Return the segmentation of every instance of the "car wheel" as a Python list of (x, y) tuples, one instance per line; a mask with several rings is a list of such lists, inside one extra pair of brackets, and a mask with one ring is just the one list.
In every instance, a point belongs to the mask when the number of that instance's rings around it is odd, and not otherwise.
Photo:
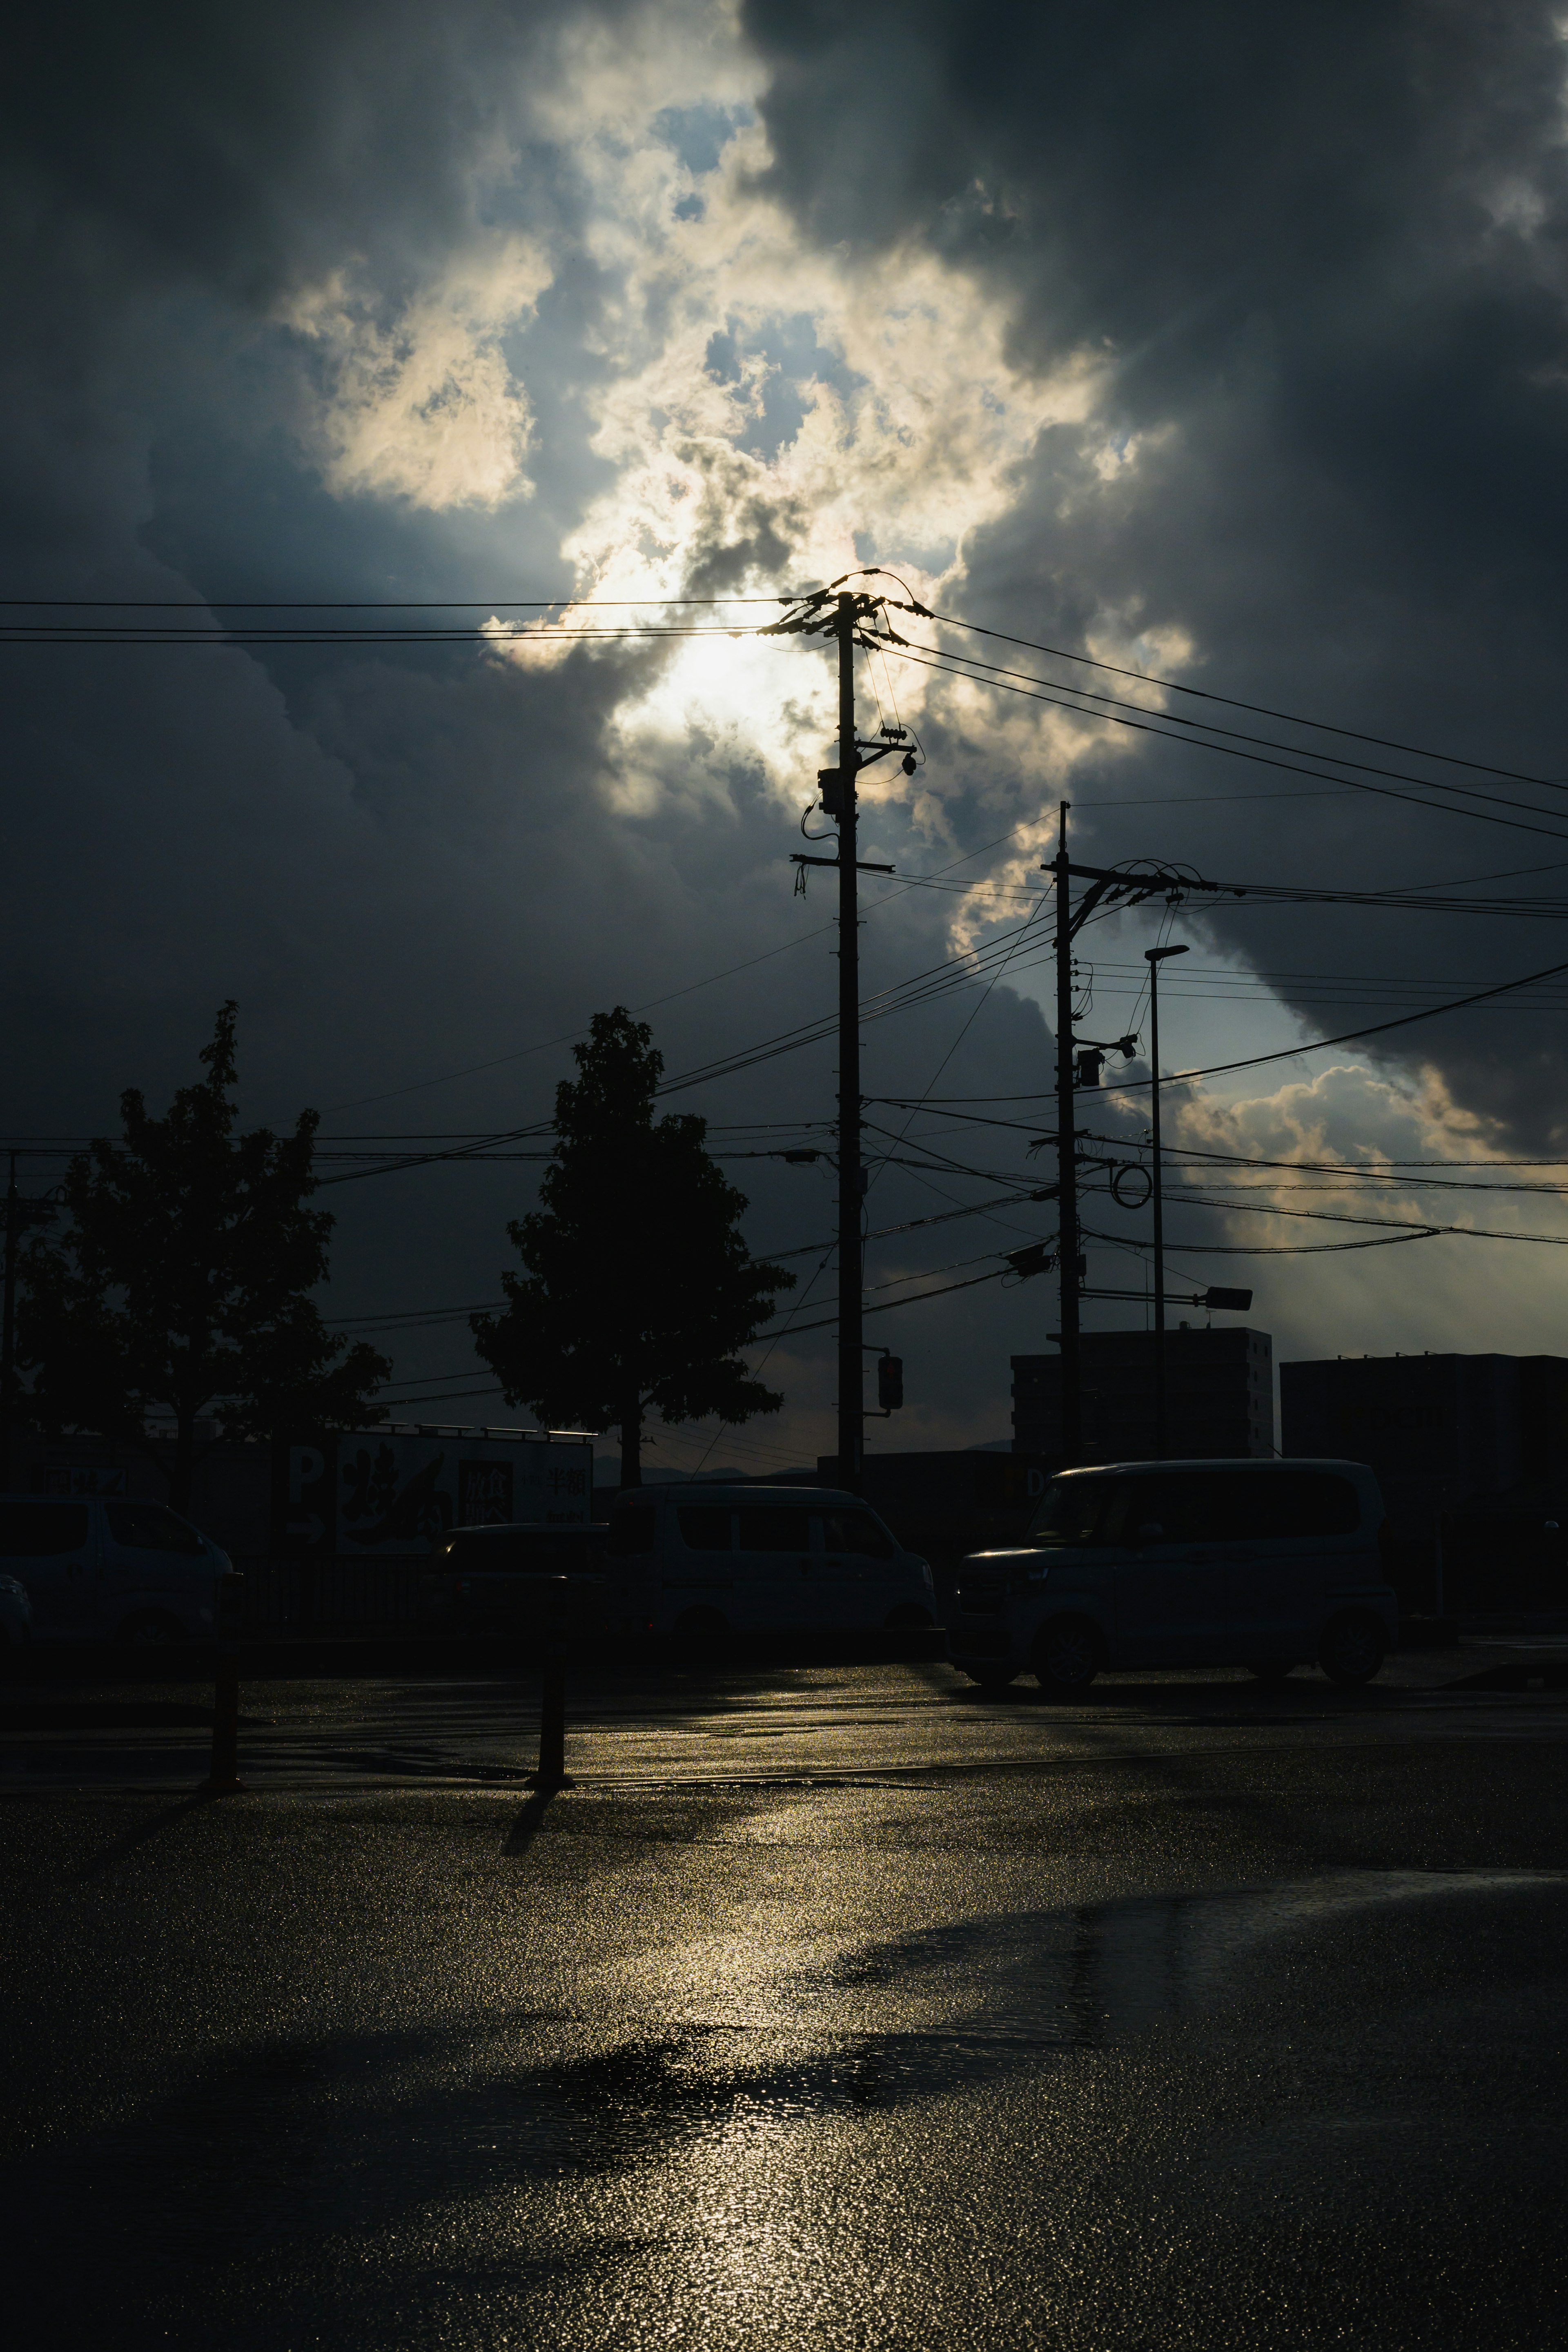
[(721, 1612), (710, 1607), (697, 1607), (685, 1611), (674, 1624), (673, 1634), (678, 1650), (684, 1654), (695, 1656), (710, 1656), (725, 1640), (730, 1629)]
[(1031, 1666), (1042, 1690), (1048, 1696), (1070, 1696), (1089, 1688), (1104, 1664), (1104, 1644), (1099, 1630), (1085, 1619), (1063, 1619), (1047, 1626), (1037, 1640), (1031, 1656)]
[(1343, 1685), (1355, 1686), (1366, 1684), (1379, 1672), (1386, 1654), (1386, 1636), (1381, 1624), (1371, 1615), (1357, 1613), (1336, 1618), (1325, 1630), (1318, 1659), (1327, 1677)]
[(118, 1629), (117, 1640), (131, 1644), (151, 1646), (169, 1645), (184, 1639), (183, 1629), (174, 1618), (162, 1612), (149, 1611), (136, 1614), (123, 1622)]
[(985, 1690), (998, 1690), (1007, 1686), (1016, 1681), (1019, 1668), (1000, 1663), (965, 1663), (961, 1669), (972, 1682)]
[(885, 1630), (891, 1632), (929, 1630), (932, 1622), (930, 1612), (916, 1603), (896, 1605), (885, 1621)]
[(1274, 1661), (1250, 1663), (1247, 1669), (1252, 1677), (1265, 1684), (1280, 1684), (1292, 1673), (1294, 1662)]

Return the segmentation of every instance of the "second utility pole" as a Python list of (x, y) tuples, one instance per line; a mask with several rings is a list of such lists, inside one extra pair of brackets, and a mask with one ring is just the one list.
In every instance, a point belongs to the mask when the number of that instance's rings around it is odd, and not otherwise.
[(1059, 1212), (1058, 1236), (1061, 1429), (1059, 1467), (1075, 1467), (1082, 1454), (1080, 1360), (1079, 1244), (1074, 1106), (1075, 1066), (1072, 1009), (1072, 933), (1068, 841), (1068, 802), (1060, 803), (1058, 846), (1053, 866), (1056, 891), (1057, 1092)]
[(838, 1169), (839, 1176), (837, 1423), (838, 1486), (855, 1494), (861, 1492), (864, 1432), (861, 1098), (860, 1095), (858, 909), (857, 772), (861, 761), (857, 746), (853, 668), (858, 599), (851, 593), (837, 596), (839, 704), (839, 973)]
[(1165, 1459), (1168, 1452), (1168, 1400), (1167, 1396), (1163, 1234), (1158, 989), (1160, 967), (1163, 961), (1188, 951), (1184, 943), (1144, 950), (1150, 977), (1152, 1098), (1152, 1139), (1154, 1319), (1154, 1421), (1156, 1458)]

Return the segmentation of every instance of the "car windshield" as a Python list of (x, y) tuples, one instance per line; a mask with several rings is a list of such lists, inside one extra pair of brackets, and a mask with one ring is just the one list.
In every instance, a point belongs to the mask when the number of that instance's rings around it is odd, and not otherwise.
[(110, 1537), (117, 1546), (126, 1549), (202, 1555), (206, 1546), (197, 1530), (171, 1509), (153, 1502), (110, 1502), (104, 1507)]
[(1116, 1483), (1113, 1479), (1071, 1475), (1054, 1479), (1048, 1486), (1028, 1530), (1028, 1540), (1036, 1546), (1047, 1547), (1091, 1545), (1097, 1540), (1106, 1507)]

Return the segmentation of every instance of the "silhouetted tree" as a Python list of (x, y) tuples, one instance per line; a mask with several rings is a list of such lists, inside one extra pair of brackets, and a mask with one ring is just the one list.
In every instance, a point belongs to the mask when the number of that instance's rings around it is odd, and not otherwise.
[[(19, 1331), (23, 1360), (35, 1372), (27, 1405), (47, 1428), (84, 1430), (139, 1446), (167, 1472), (174, 1507), (188, 1509), (198, 1415), (216, 1418), (225, 1436), (268, 1437), (289, 1428), (353, 1426), (384, 1418), (369, 1396), (390, 1375), (390, 1362), (363, 1341), (349, 1349), (327, 1331), (309, 1291), (326, 1278), (331, 1215), (309, 1209), (317, 1113), (302, 1110), (289, 1137), (261, 1129), (236, 1137), (235, 1003), (219, 1011), (212, 1042), (200, 1054), (208, 1076), (177, 1092), (166, 1118), (152, 1118), (138, 1089), (121, 1096), (122, 1140), (99, 1139), (71, 1161), (63, 1187), (66, 1230), (30, 1245)], [(174, 1421), (173, 1468), (152, 1424)]]
[(668, 1424), (712, 1415), (731, 1425), (778, 1409), (784, 1398), (750, 1376), (740, 1359), (795, 1276), (781, 1267), (752, 1260), (737, 1224), (748, 1203), (705, 1151), (706, 1122), (689, 1114), (653, 1118), (653, 1104), (664, 1065), (647, 1027), (619, 1007), (593, 1018), (589, 1041), (574, 1048), (580, 1076), (557, 1087), (555, 1150), (542, 1184), (540, 1210), (508, 1225), (526, 1271), (501, 1276), (509, 1304), (503, 1314), (471, 1318), (478, 1351), (495, 1371), (510, 1403), (525, 1406), (549, 1425), (620, 1426), (623, 1486), (641, 1484), (641, 1425), (650, 1411)]

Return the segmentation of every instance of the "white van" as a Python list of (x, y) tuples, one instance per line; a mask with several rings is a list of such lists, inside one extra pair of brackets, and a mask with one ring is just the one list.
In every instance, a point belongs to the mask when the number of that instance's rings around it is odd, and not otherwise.
[(34, 1637), (40, 1639), (112, 1639), (153, 1643), (189, 1638), (213, 1638), (216, 1579), (231, 1566), (227, 1556), (184, 1518), (161, 1503), (139, 1499), (64, 1498), (0, 1493), (0, 1566), (22, 1583), (31, 1602)]
[(1102, 1668), (1245, 1665), (1267, 1682), (1314, 1659), (1334, 1681), (1352, 1685), (1371, 1680), (1399, 1637), (1397, 1606), (1381, 1556), (1384, 1507), (1373, 1471), (1352, 1461), (1238, 1459), (1126, 1463), (1064, 1472), (1050, 1482), (1022, 1547), (972, 1555), (963, 1562), (948, 1628), (952, 1658), (975, 1683), (1002, 1686), (1027, 1668), (1048, 1693), (1084, 1689)]
[(858, 1497), (831, 1489), (671, 1484), (622, 1495), (610, 1514), (607, 1561), (623, 1606), (641, 1631), (696, 1643), (715, 1640), (729, 1633), (913, 1631), (935, 1624), (935, 1591), (929, 1564), (902, 1549), (878, 1516)]

